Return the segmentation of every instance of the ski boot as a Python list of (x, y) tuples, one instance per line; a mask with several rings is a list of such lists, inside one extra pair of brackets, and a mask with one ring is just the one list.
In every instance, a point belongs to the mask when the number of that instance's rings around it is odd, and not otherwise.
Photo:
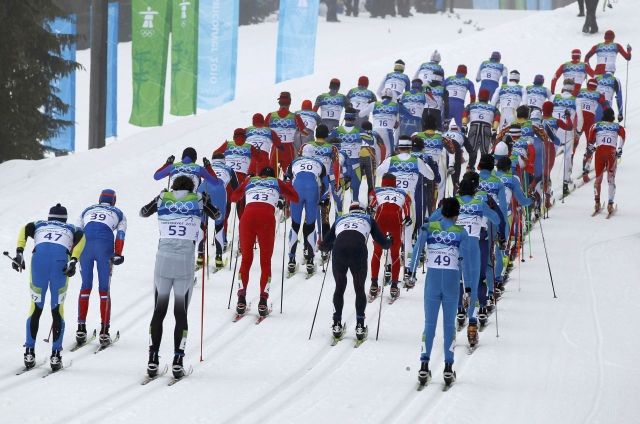
[(105, 347), (111, 344), (112, 340), (109, 333), (109, 327), (107, 326), (102, 325), (99, 337), (99, 342), (101, 347)]
[(185, 371), (183, 365), (183, 358), (184, 354), (176, 353), (174, 356), (172, 367), (172, 372), (175, 379), (179, 379), (185, 376)]
[(487, 325), (488, 317), (487, 308), (482, 306), (479, 310), (478, 315), (478, 320), (480, 324), (480, 327), (483, 328)]
[(365, 323), (361, 322), (358, 322), (356, 326), (356, 331), (355, 329), (356, 335), (356, 339), (359, 341), (365, 341), (368, 335), (368, 327), (363, 324)]
[(607, 207), (607, 211), (609, 215), (613, 213), (614, 211), (614, 203), (610, 201), (609, 200)]
[(370, 288), (369, 292), (369, 296), (370, 300), (376, 299), (378, 295), (380, 290), (377, 280), (372, 279)]
[(478, 327), (477, 323), (469, 323), (469, 324), (467, 328), (467, 336), (469, 344), (472, 348), (476, 346), (478, 342)]
[(246, 312), (246, 300), (245, 296), (239, 295), (238, 296), (238, 297), (236, 309), (236, 313), (241, 316)]
[(204, 255), (202, 254), (198, 254), (196, 261), (196, 270), (199, 270), (203, 268), (204, 264)]
[(455, 371), (453, 371), (451, 363), (445, 363), (445, 367), (444, 369), (443, 376), (445, 384), (445, 386), (449, 387), (450, 386), (454, 383), (456, 379), (456, 375)]
[(327, 263), (329, 259), (329, 252), (321, 252), (321, 260), (323, 265)]
[(470, 288), (468, 292), (466, 288), (462, 299), (462, 301), (464, 310), (467, 310), (470, 304)]
[(25, 350), (24, 357), (24, 365), (26, 369), (30, 369), (34, 367), (36, 362), (35, 352), (34, 348), (30, 348), (28, 346)]
[(457, 311), (456, 317), (458, 329), (459, 332), (465, 325), (467, 316), (465, 309), (459, 307)]
[(491, 291), (488, 295), (487, 303), (486, 307), (487, 315), (490, 315), (493, 311), (495, 307), (495, 304), (494, 295)]
[(502, 289), (500, 288), (501, 286), (504, 287), (504, 285), (501, 279), (496, 278), (495, 282), (494, 283), (494, 295), (496, 302), (502, 295)]
[(290, 277), (291, 276), (295, 273), (297, 269), (297, 265), (296, 261), (294, 257), (290, 257), (289, 260), (287, 267), (288, 276)]
[(418, 381), (421, 386), (424, 386), (428, 384), (428, 383), (431, 379), (431, 372), (429, 369), (428, 365), (428, 361), (423, 361), (422, 363), (421, 361), (421, 366), (420, 370), (418, 374)]
[(385, 286), (389, 284), (391, 280), (391, 264), (387, 264), (385, 267), (384, 276), (384, 284)]
[(310, 276), (316, 273), (316, 267), (313, 258), (307, 258), (306, 263), (306, 268), (307, 276)]
[(219, 270), (223, 268), (224, 267), (224, 263), (222, 257), (223, 256), (219, 254), (215, 256), (215, 266), (216, 270)]
[(411, 272), (407, 269), (406, 271), (405, 269), (404, 280), (404, 287), (408, 289), (413, 289), (411, 288), (415, 287), (416, 281), (415, 277), (411, 275)]
[(599, 213), (599, 212), (601, 208), (601, 204), (599, 199), (596, 199), (595, 201), (594, 210), (593, 214), (595, 215), (595, 214)]
[[(228, 250), (229, 244), (228, 246), (228, 241), (225, 240), (223, 243), (223, 252), (227, 252)], [(215, 245), (215, 242), (214, 243)]]
[(86, 324), (82, 323), (83, 324), (78, 323), (78, 328), (76, 332), (76, 341), (77, 345), (82, 345), (86, 343), (87, 339), (87, 335)]
[(149, 352), (149, 357), (148, 361), (147, 372), (148, 376), (152, 378), (156, 376), (158, 372), (159, 366), (159, 359), (158, 352), (150, 349)]
[(339, 340), (341, 339), (344, 333), (344, 329), (342, 323), (339, 321), (334, 320), (333, 322), (332, 329), (332, 334), (334, 338), (334, 339)]
[(419, 261), (419, 265), (420, 267), (424, 266), (426, 258), (425, 251), (423, 250), (420, 254)]
[(264, 317), (268, 316), (269, 314), (269, 309), (267, 303), (267, 299), (262, 297), (261, 298), (259, 302), (258, 309), (259, 316)]
[(55, 350), (55, 348), (52, 352), (50, 359), (50, 365), (53, 372), (59, 371), (62, 367), (63, 365), (60, 350)]
[(566, 183), (563, 183), (563, 197), (565, 197), (569, 195), (570, 193), (570, 191), (568, 183), (564, 182)]
[(390, 293), (390, 297), (392, 301), (394, 301), (398, 299), (400, 295), (400, 291), (398, 287), (398, 281), (393, 281), (391, 284)]

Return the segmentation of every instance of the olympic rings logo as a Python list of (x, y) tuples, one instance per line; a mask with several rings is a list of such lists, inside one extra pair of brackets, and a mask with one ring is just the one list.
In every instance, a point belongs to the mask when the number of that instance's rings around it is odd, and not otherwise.
[(164, 205), (170, 212), (174, 213), (178, 213), (185, 214), (194, 209), (194, 203), (190, 201), (185, 202), (181, 201), (166, 201)]
[(238, 147), (228, 147), (225, 153), (225, 155), (231, 155), (244, 156), (249, 157), (251, 154), (251, 150), (246, 148)]
[(460, 214), (472, 214), (480, 211), (479, 205), (475, 204), (462, 204), (460, 207)]
[(140, 33), (144, 38), (148, 38), (154, 35), (155, 31), (154, 29), (142, 29), (141, 28)]
[(340, 141), (343, 143), (360, 143), (360, 135), (358, 134), (339, 134)]
[(291, 128), (296, 128), (295, 122), (293, 120), (289, 119), (277, 119), (275, 120), (271, 120), (269, 123), (270, 128), (278, 128), (282, 129)]
[(327, 97), (329, 96), (325, 97), (321, 100), (321, 105), (324, 106), (342, 106), (344, 102), (342, 97)]
[(176, 172), (180, 172), (189, 174), (192, 173), (196, 172), (196, 171), (195, 167), (199, 165), (191, 164), (192, 165), (186, 164), (181, 164), (183, 165), (174, 166), (173, 170)]
[(441, 243), (449, 244), (453, 242), (456, 238), (456, 233), (444, 231), (436, 230), (432, 232), (432, 235), (436, 242)]
[(383, 114), (394, 115), (397, 113), (397, 109), (395, 106), (385, 105), (380, 104), (376, 106), (374, 111), (374, 115)]
[(390, 171), (393, 173), (394, 171), (399, 172), (410, 172), (416, 170), (417, 168), (416, 164), (412, 162), (395, 162), (397, 163), (392, 163), (390, 167)]

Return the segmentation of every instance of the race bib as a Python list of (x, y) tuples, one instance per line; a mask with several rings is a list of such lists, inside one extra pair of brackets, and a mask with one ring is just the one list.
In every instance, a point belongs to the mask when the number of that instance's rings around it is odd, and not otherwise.
[(475, 122), (479, 121), (487, 123), (491, 123), (493, 119), (493, 113), (490, 112), (485, 110), (479, 109), (472, 109), (470, 112), (470, 120), (471, 122)]
[(293, 143), (295, 134), (296, 132), (296, 128), (285, 128), (283, 129), (274, 129), (274, 130), (278, 135), (282, 143)]
[(268, 153), (271, 151), (271, 147), (272, 143), (271, 139), (265, 136), (259, 135), (253, 135), (249, 137), (245, 141), (257, 149), (264, 151)]
[(396, 120), (395, 116), (387, 114), (378, 114), (374, 116), (374, 125), (376, 128), (393, 129), (395, 125), (396, 121)]
[(310, 117), (305, 115), (301, 115), (301, 118), (306, 128), (310, 129), (311, 130), (315, 130), (316, 126), (316, 120)]
[(543, 96), (537, 95), (530, 95), (527, 100), (528, 106), (533, 107), (537, 107), (535, 108), (541, 109), (545, 99)]
[(399, 80), (394, 78), (395, 79), (390, 79), (386, 81), (384, 85), (384, 89), (390, 89), (396, 92), (397, 93), (403, 93), (405, 90), (405, 83)]
[(482, 225), (482, 220), (480, 216), (468, 215), (463, 216), (459, 216), (456, 224), (464, 227), (467, 232), (469, 236), (479, 238)]
[(83, 222), (85, 226), (90, 222), (99, 222), (108, 226), (111, 230), (115, 230), (117, 228), (119, 221), (118, 215), (113, 211), (106, 208), (97, 207), (89, 209), (83, 216)]
[(515, 108), (519, 106), (521, 102), (521, 100), (520, 96), (513, 94), (504, 94), (500, 99), (500, 104), (501, 108)]
[(601, 145), (608, 146), (616, 147), (617, 145), (618, 136), (617, 132), (609, 131), (598, 131), (596, 137), (596, 147)]
[(73, 244), (73, 232), (67, 228), (50, 225), (46, 225), (36, 228), (34, 237), (35, 245), (42, 243), (52, 243), (60, 245), (64, 247), (69, 251), (71, 251)]
[(467, 90), (466, 87), (463, 87), (455, 85), (450, 85), (446, 87), (447, 89), (449, 99), (450, 98), (455, 98), (463, 100), (465, 100)]
[(317, 177), (322, 173), (322, 169), (321, 164), (315, 161), (309, 160), (298, 160), (292, 164), (292, 171), (294, 175), (303, 172), (308, 172), (313, 173)]
[(187, 216), (174, 219), (163, 219), (159, 220), (160, 238), (163, 239), (179, 239), (197, 241), (200, 227), (200, 220), (191, 216)]
[(433, 269), (440, 269), (459, 270), (459, 260), (458, 249), (454, 247), (430, 248), (428, 250), (427, 267)]
[(250, 163), (250, 158), (243, 156), (225, 156), (225, 164), (236, 172), (247, 173)]
[(341, 146), (341, 150), (345, 152), (348, 156), (350, 159), (354, 159), (359, 158), (360, 148), (361, 148), (361, 144), (357, 143), (342, 143)]
[(321, 118), (324, 119), (330, 119), (339, 120), (342, 110), (342, 106), (336, 105), (322, 105), (321, 110)]
[(364, 219), (357, 217), (346, 216), (339, 221), (336, 225), (335, 233), (337, 237), (341, 232), (349, 230), (354, 230), (359, 232), (367, 238), (370, 232), (370, 226), (368, 222)]
[(355, 96), (351, 98), (351, 103), (352, 107), (359, 111), (360, 111), (365, 108), (364, 107), (368, 105), (369, 101), (369, 99), (365, 97), (357, 96)]
[(497, 82), (500, 80), (501, 74), (498, 70), (490, 68), (484, 68), (481, 72), (481, 79), (484, 80), (489, 80)]
[(390, 191), (383, 191), (376, 194), (376, 199), (378, 204), (390, 203), (395, 204), (400, 207), (403, 207), (405, 202), (405, 196), (400, 193), (389, 190)]
[(267, 203), (273, 206), (276, 205), (279, 198), (279, 192), (273, 188), (258, 186), (250, 189), (246, 194), (245, 198), (247, 204), (252, 203)]
[(423, 107), (423, 105), (419, 103), (415, 102), (408, 102), (403, 105), (408, 109), (408, 110), (413, 117), (420, 118), (422, 117)]

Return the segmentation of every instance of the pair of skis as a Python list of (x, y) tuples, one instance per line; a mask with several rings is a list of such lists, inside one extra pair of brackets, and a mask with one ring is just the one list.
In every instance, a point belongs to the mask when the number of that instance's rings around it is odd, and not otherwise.
[[(86, 346), (90, 345), (92, 341), (96, 339), (97, 335), (97, 330), (96, 332), (95, 328), (92, 334), (85, 342), (81, 344), (77, 344), (69, 350), (70, 352), (74, 352)], [(120, 331), (117, 331), (115, 336), (109, 344), (101, 345), (94, 351), (94, 354), (97, 354), (103, 351), (112, 346), (119, 340), (120, 336)]]
[[(236, 313), (235, 316), (232, 321), (234, 323), (239, 321), (246, 316), (248, 312), (249, 312), (251, 307), (251, 303), (248, 303), (244, 313), (240, 314)], [(258, 325), (262, 322), (272, 313), (273, 309), (271, 304), (268, 309), (268, 311), (267, 315), (263, 316), (259, 316), (255, 322), (255, 325)]]
[[(168, 371), (169, 367), (166, 363), (163, 368), (153, 377), (147, 375), (142, 381), (140, 385), (146, 385), (166, 375)], [(184, 376), (177, 378), (175, 376), (171, 376), (171, 380), (167, 384), (167, 386), (172, 386), (190, 376), (193, 372), (193, 367), (189, 366), (185, 371)]]
[[(342, 326), (342, 330), (340, 335), (341, 336), (337, 337), (334, 335), (332, 335), (331, 346), (336, 346), (339, 342), (343, 340), (346, 333), (346, 321)], [(354, 344), (354, 348), (359, 348), (368, 338), (368, 327), (365, 327), (365, 334), (363, 338), (361, 339), (356, 339), (355, 343)]]
[[(448, 381), (445, 381), (443, 386), (442, 389), (443, 392), (447, 392), (454, 384), (456, 379), (456, 374), (454, 371), (452, 380)], [(428, 386), (432, 379), (430, 372), (426, 380), (426, 381), (418, 383), (417, 391), (422, 391), (427, 386)]]

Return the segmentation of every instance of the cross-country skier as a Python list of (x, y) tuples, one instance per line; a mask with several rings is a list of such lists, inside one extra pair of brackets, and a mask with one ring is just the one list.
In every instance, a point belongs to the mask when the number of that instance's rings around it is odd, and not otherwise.
[(441, 132), (444, 128), (443, 126), (445, 119), (448, 114), (448, 91), (443, 87), (444, 73), (440, 70), (435, 70), (431, 78), (430, 84), (425, 87), (426, 101), (425, 108), (423, 111), (423, 124), (428, 115), (436, 119), (437, 129)]
[(544, 103), (546, 101), (552, 97), (551, 89), (543, 86), (544, 82), (544, 76), (539, 74), (534, 77), (533, 84), (526, 87), (525, 92), (523, 99), (522, 104), (526, 106), (531, 110), (536, 109), (541, 110)]
[(32, 253), (30, 278), (31, 296), (31, 306), (29, 316), (26, 323), (26, 335), (24, 359), (25, 368), (29, 369), (34, 367), (36, 362), (35, 353), (35, 346), (39, 325), (40, 318), (44, 308), (47, 290), (51, 291), (52, 335), (52, 351), (50, 359), (50, 364), (52, 371), (57, 371), (63, 367), (61, 355), (65, 327), (64, 314), (64, 302), (69, 278), (76, 274), (76, 265), (85, 245), (85, 238), (82, 230), (72, 225), (67, 223), (67, 209), (58, 203), (49, 210), (48, 221), (39, 220), (31, 222), (20, 228), (17, 243), (16, 254), (12, 261), (12, 268), (19, 272), (26, 269), (24, 258), (24, 250), (28, 237), (34, 238), (34, 249)]
[(618, 123), (614, 122), (614, 113), (612, 109), (608, 109), (603, 112), (603, 120), (598, 122), (591, 127), (587, 138), (588, 142), (587, 152), (585, 154), (585, 161), (589, 163), (595, 150), (595, 165), (596, 179), (594, 184), (595, 212), (597, 213), (601, 209), (600, 197), (601, 184), (605, 170), (607, 175), (607, 181), (609, 186), (607, 212), (612, 215), (614, 208), (614, 199), (616, 187), (615, 181), (617, 166), (617, 160), (622, 156), (622, 152), (624, 145), (626, 136), (624, 127)]
[(423, 112), (426, 102), (426, 96), (423, 89), (421, 79), (414, 79), (411, 83), (411, 87), (409, 91), (405, 91), (398, 100), (400, 116), (399, 136), (406, 135), (410, 136), (415, 133), (422, 131), (422, 122)]
[(573, 79), (576, 87), (572, 93), (575, 97), (582, 87), (582, 83), (586, 80), (588, 76), (594, 77), (594, 71), (589, 64), (581, 61), (581, 49), (573, 49), (571, 52), (571, 61), (561, 64), (556, 71), (551, 82), (551, 92), (555, 93), (556, 82), (563, 76), (563, 80), (569, 79)]
[(293, 187), (299, 196), (299, 201), (291, 203), (291, 229), (289, 233), (289, 253), (288, 270), (289, 276), (297, 271), (296, 252), (298, 241), (298, 236), (301, 226), (303, 209), (305, 214), (305, 219), (302, 227), (304, 254), (307, 276), (313, 275), (316, 270), (314, 262), (314, 257), (316, 246), (316, 222), (320, 214), (318, 207), (321, 201), (329, 201), (329, 181), (325, 167), (322, 161), (313, 157), (314, 153), (307, 150), (307, 156), (303, 150), (303, 155), (292, 162), (286, 173), (287, 180), (292, 182)]
[(174, 179), (182, 175), (188, 176), (193, 182), (195, 187), (198, 187), (203, 178), (213, 184), (218, 184), (215, 174), (211, 168), (208, 158), (203, 158), (203, 166), (196, 165), (197, 155), (196, 149), (189, 147), (183, 150), (181, 162), (174, 163), (175, 158), (173, 155), (168, 157), (164, 165), (155, 172), (154, 179), (157, 181), (169, 176), (169, 183), (172, 184)]
[(466, 65), (462, 64), (457, 66), (456, 74), (447, 78), (444, 82), (444, 88), (447, 92), (447, 97), (448, 101), (447, 108), (447, 112), (446, 116), (447, 120), (455, 120), (458, 127), (462, 129), (462, 117), (464, 110), (467, 93), (469, 93), (471, 103), (476, 102), (476, 95), (473, 82), (466, 77), (467, 73), (467, 69)]
[(372, 121), (373, 129), (384, 141), (386, 156), (381, 159), (384, 159), (393, 153), (395, 149), (395, 140), (396, 134), (395, 130), (399, 124), (399, 104), (393, 100), (393, 93), (391, 89), (385, 89), (381, 96), (381, 101), (372, 102), (358, 113), (359, 117), (366, 117), (372, 114)]
[(195, 187), (192, 180), (184, 175), (174, 180), (170, 191), (164, 190), (140, 210), (140, 216), (145, 218), (157, 213), (160, 233), (154, 273), (154, 292), (155, 302), (154, 311), (150, 326), (150, 345), (147, 372), (150, 377), (157, 376), (159, 364), (159, 352), (163, 331), (163, 323), (168, 307), (170, 294), (172, 289), (174, 293), (174, 313), (176, 321), (174, 332), (174, 354), (172, 371), (175, 378), (181, 378), (184, 374), (183, 360), (188, 330), (187, 312), (194, 280), (195, 268), (195, 245), (200, 236), (202, 215), (205, 214), (215, 220), (220, 216), (220, 212), (210, 203), (209, 199), (194, 191)]
[(323, 124), (327, 125), (330, 131), (338, 126), (344, 109), (350, 106), (349, 102), (346, 96), (338, 92), (340, 88), (340, 80), (336, 78), (332, 78), (329, 85), (329, 92), (320, 94), (316, 99), (313, 109), (319, 113)]
[(449, 130), (445, 132), (442, 136), (446, 143), (453, 147), (455, 150), (454, 154), (448, 153), (447, 174), (451, 176), (452, 184), (452, 192), (456, 195), (461, 174), (461, 170), (463, 159), (463, 147), (465, 143), (465, 138), (464, 136), (457, 126), (455, 121), (451, 120), (449, 126)]
[[(227, 142), (213, 152), (216, 153), (225, 153), (225, 157), (227, 161), (227, 165), (233, 168), (237, 175), (240, 184), (248, 173), (255, 175), (259, 173), (261, 169), (271, 164), (270, 157), (274, 147), (282, 151), (284, 148), (277, 133), (265, 124), (264, 116), (258, 112), (252, 116), (252, 125), (244, 129), (244, 133), (239, 128), (234, 131), (233, 143)], [(248, 147), (240, 147), (246, 143), (254, 147), (249, 153)], [(248, 162), (244, 158), (251, 158)]]
[(281, 92), (278, 98), (279, 109), (266, 115), (265, 120), (265, 125), (275, 131), (282, 144), (282, 149), (272, 150), (271, 155), (271, 167), (276, 170), (279, 163), (283, 173), (287, 169), (292, 160), (297, 156), (294, 148), (295, 134), (300, 133), (303, 137), (312, 133), (306, 129), (304, 122), (300, 116), (297, 116), (289, 110), (291, 103), (291, 96), (289, 92)]
[(361, 183), (366, 179), (367, 187), (366, 193), (370, 193), (374, 189), (376, 176), (375, 172), (378, 164), (380, 161), (382, 151), (384, 151), (384, 143), (379, 135), (373, 131), (372, 124), (368, 121), (363, 121), (361, 134), (362, 144), (360, 151), (360, 161)]
[[(391, 172), (382, 176), (381, 186), (375, 189), (370, 195), (370, 208), (374, 213), (375, 220), (379, 225), (381, 232), (392, 235), (393, 242), (389, 248), (390, 262), (387, 266), (389, 270), (383, 270), (386, 279), (389, 271), (391, 285), (390, 294), (392, 299), (398, 298), (399, 294), (400, 256), (403, 226), (411, 224), (411, 198), (402, 190), (396, 188), (396, 178)], [(376, 298), (380, 291), (378, 280), (380, 265), (382, 258), (382, 245), (374, 241), (374, 249), (371, 264), (371, 284), (369, 292), (370, 298)]]
[[(112, 265), (121, 265), (124, 261), (123, 250), (127, 224), (126, 218), (121, 210), (115, 207), (116, 201), (116, 192), (110, 189), (103, 189), (99, 197), (98, 203), (88, 207), (82, 213), (77, 223), (77, 227), (83, 230), (86, 238), (86, 244), (82, 254), (79, 259), (82, 282), (78, 302), (78, 328), (76, 334), (76, 340), (79, 345), (86, 343), (87, 339), (86, 320), (89, 304), (89, 299), (93, 284), (93, 271), (95, 262), (98, 274), (100, 304), (101, 326), (99, 339), (101, 345), (106, 346), (111, 343), (109, 332), (111, 310), (110, 287)], [(114, 230), (116, 235), (114, 240)]]
[[(436, 122), (431, 115), (425, 121), (425, 128), (423, 132), (415, 134), (415, 138), (419, 138), (423, 143), (423, 147), (422, 151), (425, 163), (427, 163), (427, 156), (431, 159), (437, 168), (440, 179), (437, 185), (438, 194), (434, 199), (433, 194), (429, 194), (425, 199), (429, 207), (429, 211), (433, 210), (435, 205), (439, 203), (444, 197), (447, 172), (447, 152), (453, 153), (454, 146), (450, 143), (445, 141), (441, 133), (436, 130)], [(419, 221), (421, 226), (422, 221)]]
[(362, 146), (361, 129), (355, 126), (355, 122), (357, 115), (357, 111), (349, 106), (346, 110), (344, 118), (344, 125), (338, 127), (330, 132), (329, 139), (334, 139), (339, 141), (339, 150), (344, 152), (347, 156), (347, 161), (345, 165), (349, 170), (349, 174), (347, 182), (351, 189), (353, 201), (358, 201), (359, 197), (361, 177), (360, 169), (360, 151)]
[(490, 152), (492, 139), (495, 135), (495, 131), (500, 121), (500, 114), (494, 105), (488, 103), (491, 95), (487, 89), (480, 89), (478, 97), (478, 101), (470, 104), (465, 107), (462, 121), (463, 126), (469, 126), (468, 132), (463, 130), (463, 133), (467, 133), (467, 151), (469, 155), (468, 170), (475, 170), (478, 153), (479, 150), (482, 154)]
[(261, 275), (260, 280), (260, 300), (258, 309), (260, 316), (267, 316), (269, 312), (267, 302), (271, 277), (271, 261), (274, 247), (276, 227), (274, 213), (276, 206), (280, 209), (284, 209), (284, 202), (283, 198), (292, 202), (299, 202), (299, 195), (291, 185), (280, 180), (275, 177), (275, 172), (270, 166), (262, 169), (259, 176), (248, 178), (231, 194), (231, 202), (237, 202), (242, 199), (246, 199), (246, 207), (239, 224), (240, 245), (249, 247), (243, 250), (242, 261), (240, 267), (240, 277), (242, 286), (238, 292), (236, 311), (240, 316), (246, 312), (246, 292), (249, 281), (249, 274), (253, 258), (253, 251), (251, 247), (257, 241), (259, 247)]
[(317, 125), (321, 123), (321, 119), (317, 112), (313, 110), (313, 106), (311, 100), (304, 100), (301, 106), (301, 110), (297, 111), (296, 115), (301, 117), (304, 123), (306, 128), (310, 131), (308, 135), (304, 136), (299, 132), (297, 135), (297, 141), (300, 143), (295, 143), (297, 148), (300, 148), (302, 144), (309, 142), (313, 140), (313, 135), (317, 126)]
[[(221, 212), (221, 216), (215, 221), (214, 235), (215, 251), (215, 266), (216, 270), (222, 269), (224, 265), (222, 257), (225, 248), (226, 236), (225, 232), (227, 226), (228, 214), (225, 212), (230, 209), (228, 200), (232, 191), (238, 187), (239, 183), (237, 176), (233, 169), (226, 164), (226, 159), (223, 153), (214, 153), (212, 157), (212, 168), (223, 184), (212, 186), (205, 181), (198, 189), (198, 192), (207, 194), (210, 199), (212, 204)], [(203, 238), (199, 244), (198, 249), (199, 255), (204, 253), (204, 243), (209, 242)], [(204, 216), (203, 219), (208, 220)]]
[(405, 66), (405, 61), (399, 59), (395, 62), (393, 72), (387, 74), (382, 80), (377, 92), (377, 95), (382, 98), (387, 89), (391, 90), (391, 98), (395, 103), (404, 91), (405, 92), (410, 86), (410, 81), (408, 76), (404, 74)]
[(499, 110), (501, 119), (499, 127), (501, 129), (508, 126), (515, 121), (517, 107), (521, 105), (525, 92), (524, 88), (519, 84), (520, 78), (520, 73), (516, 70), (512, 70), (509, 74), (509, 79), (507, 83), (500, 86), (500, 88), (494, 92), (491, 102)]
[(574, 84), (573, 80), (569, 79), (564, 81), (562, 92), (554, 96), (553, 101), (554, 107), (553, 112), (553, 116), (558, 119), (565, 117), (565, 110), (570, 112), (570, 119), (576, 124), (571, 130), (565, 130), (561, 128), (557, 130), (556, 134), (563, 147), (563, 195), (566, 196), (569, 194), (569, 186), (572, 182), (572, 171), (574, 150), (573, 148), (576, 135), (576, 128), (582, 128), (581, 116), (576, 114), (576, 103), (575, 98), (572, 94), (574, 88)]
[(493, 51), (489, 59), (482, 62), (478, 70), (476, 78), (476, 82), (480, 83), (479, 89), (486, 89), (489, 93), (489, 99), (493, 96), (494, 91), (498, 88), (502, 79), (502, 84), (506, 84), (508, 73), (506, 66), (501, 63), (501, 54), (497, 51)]
[(320, 245), (320, 249), (324, 251), (332, 251), (332, 271), (336, 286), (333, 297), (334, 310), (332, 330), (334, 338), (339, 339), (344, 333), (342, 319), (342, 312), (344, 304), (344, 294), (347, 284), (347, 272), (351, 272), (356, 296), (355, 306), (356, 310), (356, 338), (360, 341), (367, 340), (368, 328), (365, 324), (365, 312), (367, 301), (365, 288), (368, 266), (368, 255), (367, 242), (369, 234), (384, 249), (388, 249), (393, 241), (392, 237), (386, 236), (381, 232), (377, 223), (364, 209), (359, 203), (353, 203), (349, 209), (349, 213), (342, 216), (336, 220), (327, 236)]
[[(351, 89), (347, 94), (347, 98), (352, 107), (358, 111), (358, 114), (370, 103), (377, 101), (378, 100), (374, 92), (368, 89), (369, 84), (369, 80), (367, 76), (359, 76), (357, 87)], [(369, 119), (369, 116), (364, 116), (362, 117), (358, 115), (355, 125), (358, 127), (362, 127), (362, 122)]]
[(596, 68), (596, 72), (597, 90), (604, 95), (605, 99), (609, 104), (612, 109), (613, 107), (613, 98), (615, 93), (618, 114), (618, 120), (620, 123), (623, 119), (623, 101), (621, 81), (611, 73), (604, 71), (604, 65), (598, 65)]
[(415, 74), (414, 79), (421, 79), (424, 86), (430, 85), (434, 74), (436, 71), (440, 71), (444, 75), (443, 69), (440, 64), (441, 60), (441, 56), (437, 49), (431, 55), (430, 60), (420, 65), (418, 69)]
[(561, 146), (561, 142), (557, 134), (558, 130), (570, 131), (573, 127), (570, 111), (567, 109), (565, 113), (564, 119), (558, 119), (553, 116), (553, 110), (554, 106), (552, 102), (546, 101), (543, 105), (542, 125), (552, 142), (546, 145), (544, 172), (545, 177), (543, 185), (545, 196), (545, 206), (548, 210), (552, 205), (551, 201), (552, 191), (551, 171), (554, 167), (556, 155), (556, 146)]
[(452, 368), (454, 361), (453, 345), (455, 336), (455, 321), (459, 292), (460, 270), (459, 259), (464, 251), (469, 250), (469, 236), (463, 227), (455, 224), (460, 212), (460, 203), (454, 198), (444, 198), (441, 209), (442, 219), (430, 221), (422, 226), (416, 243), (414, 247), (410, 266), (412, 282), (415, 286), (415, 273), (418, 263), (419, 254), (426, 245), (428, 252), (427, 266), (428, 270), (425, 281), (424, 302), (425, 328), (424, 327), (425, 349), (420, 357), (421, 365), (418, 378), (421, 385), (426, 385), (431, 378), (429, 366), (439, 311), (442, 304), (444, 347), (444, 376), (445, 384), (450, 385), (455, 381), (455, 373)]
[(628, 43), (626, 51), (619, 43), (614, 43), (615, 33), (611, 30), (607, 30), (604, 35), (604, 42), (594, 45), (585, 56), (585, 62), (589, 63), (590, 58), (595, 55), (597, 60), (597, 65), (604, 64), (606, 72), (609, 72), (613, 74), (616, 72), (616, 61), (618, 53), (626, 60), (630, 62), (632, 48)]

